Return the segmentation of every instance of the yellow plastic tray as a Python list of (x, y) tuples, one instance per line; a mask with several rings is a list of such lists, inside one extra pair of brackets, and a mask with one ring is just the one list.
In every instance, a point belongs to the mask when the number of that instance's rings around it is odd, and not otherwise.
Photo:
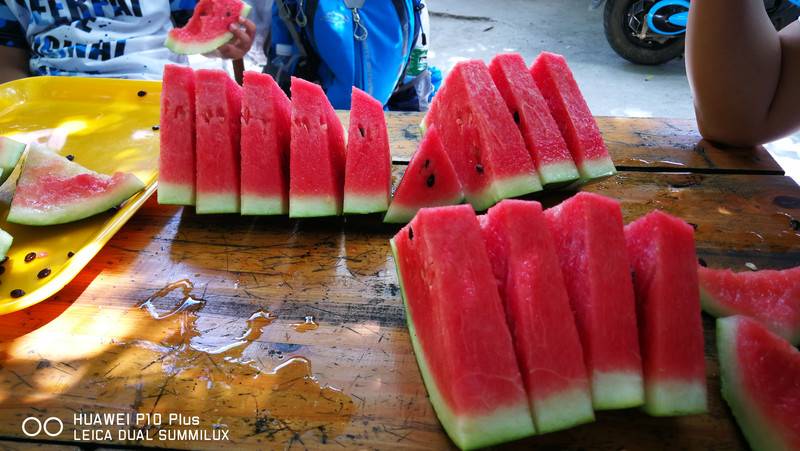
[[(156, 190), (159, 146), (158, 133), (152, 127), (159, 124), (161, 83), (157, 82), (59, 77), (35, 77), (0, 85), (0, 134), (26, 143), (37, 142), (48, 145), (63, 155), (73, 154), (77, 163), (98, 172), (108, 174), (118, 171), (131, 171), (146, 184), (146, 188), (132, 198), (120, 209), (70, 224), (41, 227), (24, 226), (6, 223), (10, 183), (2, 187), (0, 195), (0, 227), (15, 237), (4, 272), (0, 277), (0, 315), (23, 309), (49, 298), (71, 281)], [(9, 295), (13, 289), (22, 289), (27, 294), (15, 299)], [(29, 252), (37, 252), (37, 258), (28, 264), (23, 259)], [(52, 273), (41, 280), (36, 276), (45, 267)]]

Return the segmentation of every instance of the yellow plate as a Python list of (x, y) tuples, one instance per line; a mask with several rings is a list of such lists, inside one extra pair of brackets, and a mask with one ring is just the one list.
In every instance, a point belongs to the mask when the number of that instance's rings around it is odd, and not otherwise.
[[(146, 184), (146, 189), (134, 196), (120, 209), (70, 224), (40, 227), (16, 225), (5, 222), (9, 197), (7, 193), (0, 202), (0, 227), (15, 237), (4, 272), (0, 277), (0, 315), (23, 309), (49, 298), (71, 281), (156, 190), (159, 146), (158, 133), (152, 127), (159, 124), (161, 83), (157, 82), (59, 77), (35, 77), (0, 85), (0, 134), (26, 143), (37, 142), (48, 145), (63, 155), (74, 155), (75, 162), (100, 173), (109, 174), (119, 171), (132, 172)], [(10, 291), (21, 288), (26, 294), (18, 299), (11, 298)], [(24, 263), (25, 256), (33, 251), (38, 255), (31, 263)], [(52, 274), (42, 279), (37, 278), (38, 273), (48, 267)]]

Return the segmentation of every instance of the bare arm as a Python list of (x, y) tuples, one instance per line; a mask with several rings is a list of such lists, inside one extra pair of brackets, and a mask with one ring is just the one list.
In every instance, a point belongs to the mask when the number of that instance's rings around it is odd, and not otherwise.
[(694, 0), (691, 5), (687, 36), (686, 62), (689, 80), (694, 96), (697, 119), (701, 134), (707, 139), (720, 143), (738, 146), (750, 146), (767, 142), (788, 134), (800, 127), (800, 24), (795, 22), (777, 34), (769, 19), (762, 0)]
[(0, 46), (0, 84), (17, 79), (24, 78), (29, 76), (29, 58), (26, 50), (16, 48)]

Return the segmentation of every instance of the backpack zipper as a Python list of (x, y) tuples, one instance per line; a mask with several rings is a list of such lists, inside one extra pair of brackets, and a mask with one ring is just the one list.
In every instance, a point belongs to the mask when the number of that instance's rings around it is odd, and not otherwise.
[(354, 73), (356, 76), (354, 81), (356, 86), (368, 93), (372, 94), (372, 83), (371, 76), (372, 70), (369, 58), (367, 56), (367, 45), (368, 31), (361, 21), (359, 9), (355, 7), (351, 9), (353, 20), (353, 34), (355, 47), (354, 50)]

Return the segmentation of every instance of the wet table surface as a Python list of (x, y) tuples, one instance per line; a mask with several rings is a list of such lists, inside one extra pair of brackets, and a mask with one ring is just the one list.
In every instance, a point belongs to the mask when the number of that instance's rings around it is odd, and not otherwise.
[[(196, 216), (191, 209), (160, 206), (152, 198), (93, 260), (83, 272), (58, 295), (27, 310), (0, 317), (0, 446), (13, 449), (36, 445), (45, 449), (89, 445), (219, 449), (402, 448), (445, 449), (452, 446), (432, 412), (411, 348), (388, 240), (398, 228), (381, 224), (378, 217), (291, 220), (287, 218), (245, 218), (234, 215)], [(783, 268), (800, 264), (800, 190), (763, 149), (720, 149), (701, 141), (692, 122), (679, 120), (598, 118), (620, 174), (580, 188), (620, 199), (626, 223), (657, 207), (695, 224), (698, 254), (710, 266), (745, 270), (748, 262), (760, 268)], [(595, 423), (510, 444), (510, 448), (595, 449), (743, 449), (747, 447), (720, 395), (712, 320), (704, 316), (710, 407), (708, 415), (677, 418), (650, 418), (638, 410), (599, 412)], [(401, 173), (418, 140), (419, 114), (390, 114), (389, 123), (396, 177)], [(554, 205), (575, 192), (568, 190), (534, 196), (546, 206)]]

